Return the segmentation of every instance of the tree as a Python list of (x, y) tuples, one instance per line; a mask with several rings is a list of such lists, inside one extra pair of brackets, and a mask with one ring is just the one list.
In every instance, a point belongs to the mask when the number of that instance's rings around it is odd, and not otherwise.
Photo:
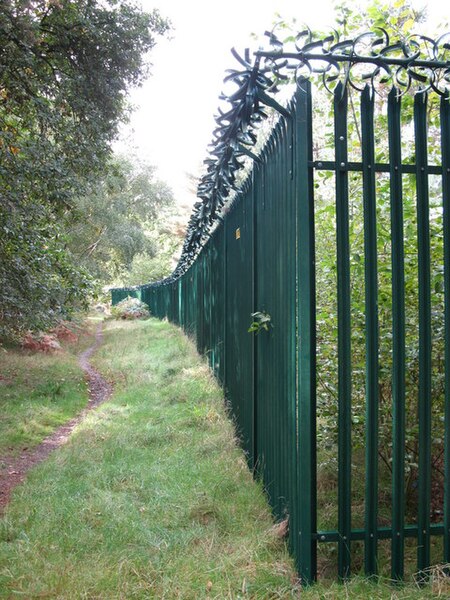
[(3, 0), (0, 11), (0, 230), (0, 335), (9, 335), (30, 327), (42, 327), (86, 295), (87, 276), (72, 260), (66, 249), (64, 225), (74, 208), (74, 199), (87, 191), (106, 163), (119, 124), (127, 115), (126, 91), (130, 85), (138, 85), (148, 72), (145, 56), (155, 43), (155, 36), (166, 33), (169, 25), (156, 11), (145, 13), (126, 0)]
[(69, 247), (77, 262), (85, 267), (95, 278), (100, 285), (105, 285), (121, 277), (123, 272), (128, 272), (136, 256), (141, 257), (141, 261), (153, 259), (157, 252), (157, 245), (150, 235), (150, 231), (160, 212), (173, 204), (173, 193), (165, 183), (155, 179), (155, 169), (145, 163), (133, 162), (124, 157), (114, 157), (107, 163), (104, 173), (86, 194), (76, 200), (76, 215), (70, 214), (69, 233)]
[(151, 223), (147, 231), (148, 237), (154, 248), (154, 255), (139, 253), (134, 256), (130, 267), (122, 271), (117, 281), (117, 286), (127, 286), (159, 281), (172, 273), (178, 261), (186, 230), (186, 226), (192, 206), (184, 205), (177, 205), (161, 211), (156, 220)]

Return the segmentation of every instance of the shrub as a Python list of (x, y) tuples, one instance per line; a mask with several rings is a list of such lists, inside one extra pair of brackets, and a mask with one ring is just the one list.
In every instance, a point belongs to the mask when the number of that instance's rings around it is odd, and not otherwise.
[(149, 317), (150, 313), (148, 305), (141, 301), (136, 298), (128, 297), (127, 298), (118, 303), (116, 306), (112, 307), (111, 312), (113, 316), (117, 319), (145, 319)]

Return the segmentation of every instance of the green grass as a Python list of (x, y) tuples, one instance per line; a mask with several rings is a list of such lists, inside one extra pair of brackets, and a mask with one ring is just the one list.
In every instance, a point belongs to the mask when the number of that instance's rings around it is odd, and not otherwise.
[(111, 323), (105, 334), (105, 344), (96, 357), (96, 365), (116, 381), (116, 391), (111, 400), (89, 416), (68, 444), (30, 474), (27, 484), (17, 489), (0, 530), (0, 597), (54, 598), (167, 598), (288, 597), (292, 590), (293, 567), (284, 547), (271, 530), (272, 522), (262, 490), (251, 478), (224, 411), (220, 391), (189, 341), (170, 325), (152, 320), (138, 323)]
[(64, 344), (64, 351), (52, 354), (37, 353), (14, 348), (0, 349), (0, 454), (15, 454), (25, 448), (31, 448), (39, 443), (59, 426), (80, 412), (88, 400), (88, 393), (83, 374), (79, 368), (77, 354), (87, 345), (93, 343), (93, 337), (85, 334), (80, 339), (79, 343)]
[(105, 343), (94, 359), (98, 368), (117, 383), (111, 400), (90, 414), (66, 445), (30, 473), (28, 481), (16, 491), (0, 528), (0, 598), (117, 599), (127, 598), (186, 599), (267, 599), (284, 598), (325, 599), (344, 598), (385, 599), (430, 598), (440, 590), (410, 586), (394, 588), (382, 579), (378, 584), (357, 577), (346, 585), (324, 583), (301, 591), (283, 542), (275, 537), (270, 513), (261, 487), (252, 479), (223, 408), (222, 394), (190, 342), (174, 326), (151, 319), (145, 322), (110, 322), (105, 333)]

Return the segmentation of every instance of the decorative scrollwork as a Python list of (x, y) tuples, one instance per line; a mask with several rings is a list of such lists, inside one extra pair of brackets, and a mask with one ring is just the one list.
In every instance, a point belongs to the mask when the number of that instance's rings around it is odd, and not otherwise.
[(354, 39), (340, 40), (338, 34), (334, 31), (327, 36), (317, 39), (307, 27), (287, 42), (282, 42), (273, 31), (267, 33), (269, 40), (269, 49), (258, 51), (256, 55), (262, 58), (266, 67), (271, 70), (276, 80), (282, 80), (293, 75), (297, 80), (301, 77), (319, 76), (328, 90), (333, 91), (339, 81), (360, 91), (369, 83), (377, 92), (381, 89), (396, 87), (401, 95), (406, 93), (411, 89), (424, 92), (431, 89), (441, 95), (448, 96), (450, 88), (450, 33), (446, 33), (436, 40), (420, 34), (414, 34), (404, 39), (392, 42), (387, 32), (381, 28), (361, 34)]

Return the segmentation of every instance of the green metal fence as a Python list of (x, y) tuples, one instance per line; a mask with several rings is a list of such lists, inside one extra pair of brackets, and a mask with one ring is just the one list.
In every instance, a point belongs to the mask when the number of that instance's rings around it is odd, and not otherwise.
[[(364, 543), (364, 569), (367, 574), (377, 574), (381, 541), (390, 540), (389, 560), (393, 579), (403, 579), (407, 538), (416, 539), (417, 570), (424, 573), (434, 560), (450, 562), (450, 222), (450, 110), (447, 90), (439, 90), (436, 78), (426, 91), (425, 78), (414, 77), (412, 57), (402, 59), (410, 80), (421, 85), (412, 102), (393, 85), (376, 99), (373, 82), (356, 93), (349, 85), (349, 70), (334, 88), (330, 111), (333, 130), (333, 160), (322, 160), (313, 135), (314, 118), (312, 84), (300, 76), (294, 98), (283, 113), (253, 167), (251, 175), (184, 271), (161, 283), (112, 290), (113, 304), (130, 294), (148, 303), (153, 314), (178, 324), (193, 337), (225, 391), (249, 465), (263, 479), (276, 519), (289, 519), (289, 544), (304, 583), (317, 578), (317, 545), (337, 545), (337, 571), (341, 579), (351, 575), (354, 542)], [(324, 367), (320, 344), (334, 344), (331, 360), (336, 362), (336, 482), (337, 521), (334, 529), (318, 530), (317, 474), (323, 455), (315, 440), (322, 421), (317, 411), (318, 374)], [(316, 305), (321, 264), (316, 262), (317, 248), (325, 239), (316, 239), (318, 198), (315, 190), (327, 181), (335, 197), (329, 208), (334, 226), (336, 337), (317, 341)], [(408, 316), (405, 286), (405, 260), (416, 263), (417, 313), (417, 381), (410, 380), (406, 357)], [(352, 176), (359, 182), (363, 275), (355, 280), (352, 231), (356, 219), (351, 199)], [(365, 348), (363, 376), (355, 375), (354, 357), (356, 320), (354, 313), (355, 281), (364, 298), (359, 336)], [(404, 188), (406, 176), (414, 180), (414, 257), (404, 215)], [(381, 363), (379, 306), (389, 304), (388, 374)], [(432, 161), (429, 165), (427, 113), (431, 103), (436, 104), (436, 92), (440, 92), (440, 133), (434, 126)], [(249, 334), (251, 315), (259, 311), (270, 316), (269, 329)], [(363, 526), (355, 526), (355, 488), (362, 488), (364, 511)], [(442, 254), (430, 253), (430, 214), (439, 228), (431, 233), (442, 241)], [(357, 135), (361, 138), (361, 159), (349, 160), (349, 135)], [(445, 300), (441, 305), (433, 291), (432, 278), (437, 273), (443, 276)], [(380, 427), (387, 424), (382, 443), (389, 446), (389, 465), (380, 465)], [(355, 421), (363, 426), (364, 452), (354, 451)], [(340, 46), (339, 55), (331, 53), (330, 64), (357, 58)], [(391, 264), (382, 261), (381, 234), (383, 227)], [(443, 494), (437, 517), (431, 511), (432, 494)], [(401, 103), (412, 113), (413, 132), (405, 126)], [(381, 298), (380, 277), (389, 280), (390, 298)], [(435, 54), (429, 62), (448, 73), (449, 65)], [(409, 444), (416, 444), (418, 465), (408, 463)], [(364, 414), (355, 416), (355, 397), (364, 396)], [(382, 177), (388, 178), (388, 202), (379, 190)], [(442, 439), (432, 444), (436, 422), (442, 423)], [(380, 135), (386, 138), (387, 156), (377, 151)], [(433, 343), (443, 346), (444, 356), (433, 357)], [(436, 399), (434, 378), (442, 382), (442, 394)], [(279, 53), (265, 53), (275, 63), (284, 57)], [(365, 60), (375, 71), (380, 64), (372, 57)], [(414, 415), (408, 413), (411, 395), (415, 396)], [(444, 476), (432, 479), (434, 468), (444, 470)], [(402, 161), (402, 155), (409, 147), (412, 160)], [(442, 536), (443, 544), (437, 549), (435, 536)], [(388, 409), (382, 391), (389, 389)], [(349, 109), (357, 125), (349, 126)], [(305, 63), (306, 49), (296, 56)], [(363, 482), (355, 480), (354, 473), (361, 473)], [(317, 45), (307, 48), (318, 54)]]

